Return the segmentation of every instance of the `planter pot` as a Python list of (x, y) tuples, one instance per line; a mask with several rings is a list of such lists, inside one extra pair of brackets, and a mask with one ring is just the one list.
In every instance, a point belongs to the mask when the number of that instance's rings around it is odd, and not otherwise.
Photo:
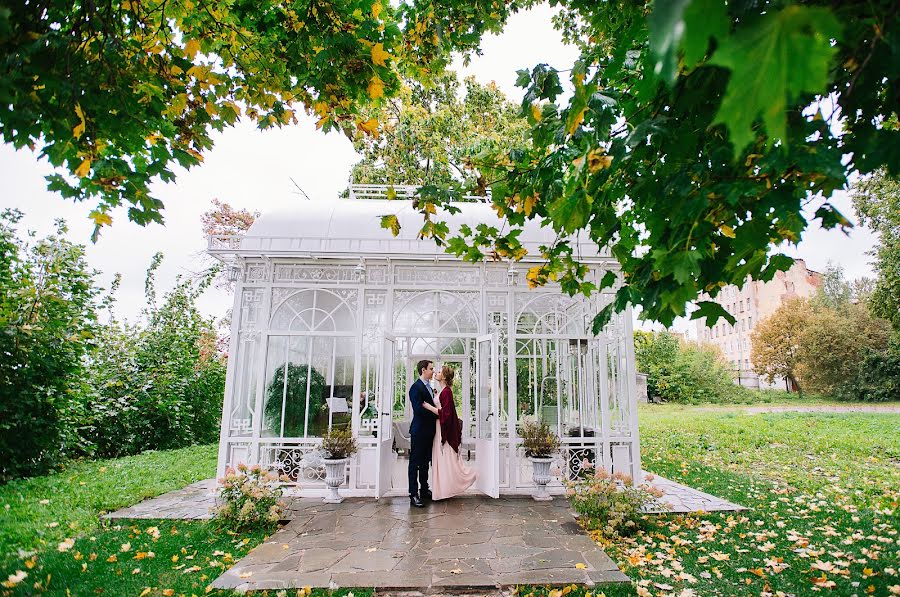
[(345, 482), (346, 465), (349, 458), (341, 459), (322, 459), (326, 469), (326, 475), (325, 482), (330, 490), (330, 494), (322, 500), (326, 503), (337, 504), (342, 503), (343, 499), (338, 492), (338, 488)]
[(552, 497), (548, 492), (546, 487), (551, 479), (550, 472), (550, 468), (554, 458), (543, 458), (529, 457), (532, 463), (533, 469), (533, 480), (535, 487), (532, 497), (537, 501), (551, 501)]

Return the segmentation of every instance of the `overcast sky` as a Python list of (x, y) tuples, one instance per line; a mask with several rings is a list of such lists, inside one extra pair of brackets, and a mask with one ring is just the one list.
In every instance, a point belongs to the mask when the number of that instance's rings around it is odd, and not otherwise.
[[(88, 262), (101, 273), (100, 280), (106, 286), (116, 272), (124, 275), (117, 308), (121, 317), (136, 318), (144, 304), (143, 289), (144, 273), (154, 252), (161, 251), (166, 255), (158, 276), (157, 289), (169, 288), (178, 274), (188, 274), (203, 268), (205, 241), (201, 233), (200, 216), (216, 198), (237, 208), (262, 211), (294, 207), (301, 210), (306, 200), (296, 193), (291, 177), (316, 201), (332, 201), (346, 185), (350, 168), (357, 158), (349, 141), (342, 135), (317, 133), (311, 118), (301, 118), (300, 125), (262, 132), (246, 122), (215, 136), (216, 147), (205, 155), (205, 163), (189, 172), (180, 171), (176, 183), (156, 185), (154, 192), (165, 202), (165, 226), (154, 225), (144, 228), (128, 221), (124, 209), (114, 212), (114, 226), (105, 229), (95, 246), (88, 241), (93, 227), (87, 216), (93, 204), (74, 204), (46, 190), (45, 177), (52, 169), (29, 151), (15, 151), (10, 145), (0, 145), (0, 208), (15, 207), (26, 213), (21, 228), (35, 230), (42, 235), (53, 231), (55, 218), (65, 218), (70, 226), (70, 239), (88, 244)], [(566, 70), (578, 54), (574, 48), (563, 45), (550, 23), (551, 10), (543, 5), (512, 17), (502, 36), (488, 36), (483, 43), (483, 56), (473, 58), (469, 67), (455, 66), (461, 77), (471, 74), (483, 83), (494, 81), (514, 101), (521, 100), (522, 90), (514, 86), (516, 68), (530, 68), (542, 61)], [(829, 261), (843, 266), (850, 278), (873, 275), (866, 252), (871, 249), (875, 238), (870, 231), (857, 227), (848, 236), (839, 231), (814, 230), (805, 235), (798, 248), (787, 251), (791, 256), (805, 258), (809, 267), (821, 271)], [(224, 291), (212, 289), (200, 300), (203, 312), (220, 317), (231, 304), (231, 299)], [(845, 194), (834, 200), (836, 207), (855, 221), (850, 201)]]

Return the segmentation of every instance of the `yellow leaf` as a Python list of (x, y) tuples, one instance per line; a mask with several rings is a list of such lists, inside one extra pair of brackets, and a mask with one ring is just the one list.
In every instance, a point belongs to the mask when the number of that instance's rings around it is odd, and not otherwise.
[(386, 229), (390, 229), (393, 235), (396, 236), (399, 234), (401, 227), (398, 219), (396, 215), (385, 215), (381, 217), (381, 227)]
[(531, 113), (534, 120), (538, 122), (542, 120), (542, 112), (540, 107), (536, 104), (532, 103), (531, 106)]
[(85, 158), (77, 168), (75, 169), (74, 174), (81, 178), (87, 177), (90, 171), (91, 161), (91, 158)]
[(140, 592), (139, 597), (144, 597), (150, 593), (151, 592), (151, 588), (149, 587), (145, 587), (141, 593)]
[(576, 569), (586, 569), (586, 565), (583, 563), (579, 563), (581, 562), (575, 564)]
[(371, 79), (368, 86), (367, 92), (371, 99), (377, 99), (384, 96), (384, 85), (380, 78), (376, 73)]
[(329, 116), (325, 116), (321, 118), (316, 122), (316, 128), (320, 130), (329, 119)]
[(606, 155), (604, 148), (598, 147), (588, 153), (587, 160), (589, 170), (593, 173), (599, 170), (609, 168), (613, 157)]
[(75, 110), (80, 122), (73, 128), (73, 135), (77, 140), (84, 133), (86, 124), (85, 117), (80, 104), (76, 103)]
[(180, 557), (176, 554), (171, 557), (171, 561), (174, 563), (178, 562), (179, 558)]
[(579, 112), (574, 115), (574, 117), (570, 117), (570, 121), (568, 129), (568, 132), (570, 135), (574, 133), (583, 120), (586, 112), (586, 108)]
[(374, 19), (378, 19), (380, 14), (382, 10), (382, 6), (380, 2), (376, 2), (374, 3), (373, 3), (371, 12)]
[(361, 122), (357, 125), (360, 129), (376, 138), (377, 139), (379, 135), (378, 127), (380, 122), (375, 118), (371, 118), (365, 122)]
[(200, 41), (192, 39), (186, 43), (184, 52), (186, 57), (193, 58), (200, 49)]
[(165, 597), (172, 597), (174, 594), (174, 589), (164, 589), (161, 594)]
[(390, 57), (390, 55), (388, 52), (384, 51), (383, 44), (379, 42), (372, 47), (371, 52), (372, 61), (375, 65), (382, 66), (386, 66), (386, 59)]
[(736, 236), (734, 230), (730, 226), (722, 224), (719, 228), (723, 235), (729, 238), (735, 238)]
[(217, 109), (214, 103), (210, 102), (207, 102), (204, 107), (205, 110), (210, 117), (214, 117), (217, 113)]
[(185, 150), (185, 151), (197, 159), (198, 161), (203, 162), (204, 159), (202, 155), (197, 151), (193, 149), (189, 148)]
[(109, 556), (106, 561), (109, 563), (113, 563), (117, 562), (117, 557), (114, 553), (113, 555)]

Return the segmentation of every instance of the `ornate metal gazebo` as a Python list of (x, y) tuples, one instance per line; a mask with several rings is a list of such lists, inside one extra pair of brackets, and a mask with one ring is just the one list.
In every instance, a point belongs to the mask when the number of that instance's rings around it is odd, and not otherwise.
[[(415, 379), (414, 363), (425, 357), (457, 368), (454, 392), (464, 424), (463, 453), (478, 470), (477, 490), (491, 496), (531, 492), (531, 466), (523, 452), (517, 431), (526, 415), (538, 418), (554, 426), (564, 444), (553, 470), (552, 490), (563, 491), (564, 481), (579, 474), (586, 461), (640, 478), (633, 339), (630, 310), (614, 318), (598, 337), (590, 332), (592, 318), (613, 296), (569, 297), (554, 285), (529, 290), (524, 272), (540, 260), (539, 246), (553, 243), (554, 231), (531, 222), (520, 237), (529, 253), (521, 263), (466, 263), (447, 254), (432, 241), (415, 238), (422, 219), (408, 201), (358, 197), (382, 194), (385, 188), (355, 187), (350, 199), (306, 203), (291, 212), (262, 215), (244, 236), (211, 236), (208, 252), (228, 264), (235, 291), (218, 469), (241, 462), (272, 467), (289, 476), (298, 493), (312, 495), (324, 493), (324, 473), (318, 448), (321, 434), (332, 425), (349, 425), (361, 448), (350, 462), (346, 495), (377, 496), (406, 493), (404, 449), (409, 417), (407, 388)], [(598, 282), (607, 271), (618, 271), (618, 263), (590, 241), (575, 238), (572, 245)], [(459, 214), (438, 213), (454, 231), (463, 224), (496, 223), (496, 214), (485, 203), (461, 203)], [(403, 228), (397, 238), (379, 227), (380, 215), (396, 214)]]

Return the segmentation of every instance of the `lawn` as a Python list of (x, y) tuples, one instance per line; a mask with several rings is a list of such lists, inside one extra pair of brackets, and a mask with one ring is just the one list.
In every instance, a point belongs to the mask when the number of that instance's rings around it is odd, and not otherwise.
[[(784, 413), (744, 414), (740, 407), (706, 409), (651, 405), (640, 410), (644, 468), (749, 507), (742, 513), (675, 515), (648, 518), (646, 530), (629, 539), (610, 541), (594, 536), (636, 584), (605, 589), (606, 595), (808, 595), (819, 591), (836, 595), (900, 594), (898, 551), (898, 502), (900, 498), (900, 415), (857, 413)], [(206, 522), (162, 521), (100, 522), (99, 514), (213, 475), (216, 449), (207, 446), (101, 462), (76, 463), (59, 474), (16, 482), (0, 488), (0, 546), (3, 556), (2, 579), (19, 571), (29, 574), (10, 594), (33, 594), (36, 586), (53, 594), (94, 595), (203, 595), (211, 579), (262, 540), (261, 534), (228, 535)], [(548, 595), (549, 589), (526, 589), (525, 594)], [(581, 597), (588, 591), (576, 587), (569, 597)], [(357, 597), (372, 592), (353, 589)]]
[(838, 595), (900, 595), (898, 527), (900, 493), (900, 415), (851, 413), (787, 413), (747, 415), (735, 409), (712, 412), (665, 406), (642, 409), (641, 431), (644, 468), (746, 506), (751, 510), (737, 513), (677, 515), (650, 518), (646, 530), (629, 539), (610, 542), (594, 536), (635, 582), (636, 587), (606, 591), (607, 595), (629, 594), (720, 595), (807, 595), (822, 591)]

